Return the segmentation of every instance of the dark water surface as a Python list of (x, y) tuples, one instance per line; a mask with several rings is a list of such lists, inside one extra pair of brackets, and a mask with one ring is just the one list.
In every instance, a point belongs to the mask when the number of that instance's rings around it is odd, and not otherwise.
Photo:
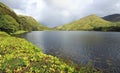
[(83, 65), (88, 63), (91, 62), (94, 67), (102, 69), (106, 71), (106, 73), (120, 73), (120, 33), (118, 32), (99, 32), (77, 31), (34, 31), (32, 32), (20, 35), (22, 37), (26, 39), (39, 47), (41, 47), (43, 52), (47, 54), (48, 54), (60, 57), (69, 59), (73, 61), (75, 63), (79, 64), (83, 64)]

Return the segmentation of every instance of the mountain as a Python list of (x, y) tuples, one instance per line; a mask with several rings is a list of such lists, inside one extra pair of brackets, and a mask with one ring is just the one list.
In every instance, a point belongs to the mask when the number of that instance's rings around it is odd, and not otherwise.
[(115, 22), (120, 22), (120, 14), (111, 14), (113, 15), (109, 15), (102, 18), (106, 20), (108, 21)]
[(109, 27), (109, 26), (111, 22), (105, 20), (95, 15), (91, 15), (87, 16), (79, 20), (77, 20), (71, 23), (60, 26), (54, 28), (56, 29), (59, 30), (93, 30), (97, 28), (104, 27)]
[(49, 30), (49, 28), (45, 26), (40, 25), (33, 17), (28, 16), (18, 15), (10, 8), (4, 4), (0, 2), (0, 31), (4, 31), (8, 33), (12, 33), (20, 30), (28, 31), (39, 30)]
[(52, 29), (47, 27), (40, 24), (32, 17), (28, 16), (18, 15), (10, 8), (4, 4), (0, 2), (0, 31), (4, 31), (8, 33), (13, 33), (20, 30), (28, 31), (43, 30), (55, 30), (53, 29), (58, 30), (87, 30), (88, 32), (88, 30), (92, 31), (90, 30), (99, 31), (120, 31), (119, 29), (120, 27), (120, 22), (117, 21), (120, 21), (120, 14), (115, 14), (103, 17), (104, 18), (101, 18), (96, 15), (90, 15), (80, 19), (64, 25), (58, 26)]
[(40, 25), (33, 17), (29, 16), (27, 16), (19, 15), (19, 22), (21, 25), (20, 24), (20, 29), (25, 30), (34, 30), (32, 31), (37, 30), (49, 30), (49, 28), (45, 26)]
[(9, 33), (17, 31), (19, 29), (19, 25), (21, 25), (16, 21), (18, 21), (18, 17), (16, 13), (7, 6), (0, 2), (0, 31), (4, 31)]
[(4, 4), (0, 2), (0, 15), (8, 15), (12, 17), (16, 20), (18, 20), (18, 16), (17, 15), (13, 10)]

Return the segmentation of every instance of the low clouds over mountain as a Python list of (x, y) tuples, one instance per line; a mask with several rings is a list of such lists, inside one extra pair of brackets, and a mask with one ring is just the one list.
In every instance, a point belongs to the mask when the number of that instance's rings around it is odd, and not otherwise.
[(52, 27), (56, 26), (70, 22), (74, 21), (75, 20), (91, 14), (97, 14), (99, 16), (103, 16), (116, 13), (120, 13), (120, 0), (27, 0), (29, 1), (25, 0), (0, 0), (0, 2), (3, 2), (4, 3), (15, 10), (18, 14), (24, 14), (32, 16), (40, 22), (44, 24), (45, 25)]

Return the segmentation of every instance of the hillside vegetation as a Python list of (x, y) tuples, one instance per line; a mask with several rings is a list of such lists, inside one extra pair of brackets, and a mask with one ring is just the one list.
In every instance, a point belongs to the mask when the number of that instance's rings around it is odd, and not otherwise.
[(79, 20), (77, 20), (71, 23), (60, 26), (56, 27), (57, 30), (94, 30), (96, 28), (105, 27), (109, 27), (111, 22), (107, 21), (106, 21), (95, 15), (92, 15), (85, 17)]
[(40, 25), (35, 19), (29, 16), (27, 16), (19, 15), (19, 20), (20, 26), (20, 30), (24, 30), (29, 31), (27, 30), (31, 31), (32, 29), (32, 31), (37, 30), (49, 30), (50, 28)]
[(8, 33), (12, 33), (18, 30), (19, 30), (19, 23), (17, 23), (15, 19), (9, 15), (0, 15), (0, 31), (4, 31)]
[(26, 16), (18, 15), (11, 9), (7, 6), (0, 2), (0, 31), (4, 31), (8, 33), (12, 33), (20, 30), (28, 31), (41, 30), (51, 30), (49, 28), (41, 25), (33, 18), (29, 16)]
[(116, 15), (105, 16), (107, 17), (101, 18), (95, 15), (90, 15), (80, 19), (81, 20), (77, 20), (72, 22), (68, 24), (63, 25), (55, 27), (54, 29), (58, 30), (62, 30), (66, 31), (66, 30), (70, 31), (74, 30), (72, 31), (80, 31), (78, 30), (87, 31), (120, 31), (120, 19), (119, 21), (120, 17), (118, 14), (114, 14)]
[(17, 21), (18, 20), (18, 16), (17, 15), (14, 11), (4, 4), (0, 2), (0, 15), (9, 15), (15, 19)]

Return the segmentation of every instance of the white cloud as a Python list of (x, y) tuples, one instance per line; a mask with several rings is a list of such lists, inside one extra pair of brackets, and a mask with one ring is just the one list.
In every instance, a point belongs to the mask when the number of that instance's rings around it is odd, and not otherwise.
[(14, 9), (15, 12), (20, 15), (28, 15), (24, 13), (26, 12), (19, 10), (21, 9)]
[(62, 15), (66, 17), (70, 16), (71, 13), (68, 11), (64, 10), (61, 12), (61, 16)]
[(80, 9), (86, 5), (91, 3), (93, 1), (91, 0), (49, 0), (45, 2), (49, 3), (48, 4), (58, 9), (62, 9), (60, 10), (64, 9), (62, 10), (68, 10), (72, 11), (75, 10), (75, 11)]
[(120, 13), (120, 0), (28, 0), (30, 1), (24, 0), (0, 0), (2, 2), (14, 9), (18, 14), (24, 14), (32, 16), (38, 20), (40, 22), (48, 26), (56, 26), (70, 22), (85, 16), (91, 14), (96, 14), (100, 16), (102, 16), (115, 13)]

